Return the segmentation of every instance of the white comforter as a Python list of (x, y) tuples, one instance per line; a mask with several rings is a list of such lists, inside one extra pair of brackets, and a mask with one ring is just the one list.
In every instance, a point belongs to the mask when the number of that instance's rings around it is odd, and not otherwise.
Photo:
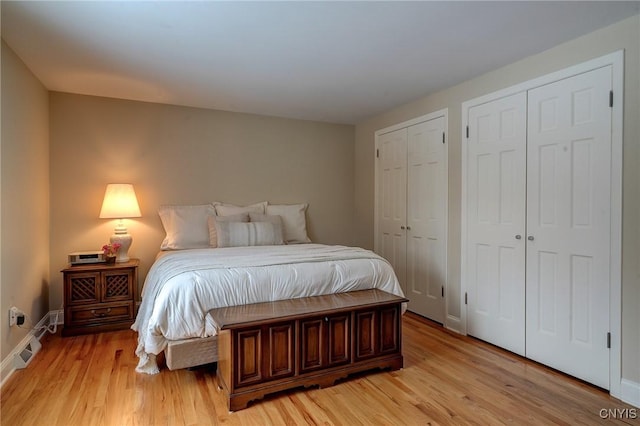
[(359, 248), (313, 244), (296, 245), (243, 247), (187, 250), (162, 253), (152, 266), (146, 278), (142, 294), (142, 302), (135, 322), (131, 327), (139, 333), (136, 353), (140, 359), (136, 371), (152, 374), (159, 372), (154, 356), (165, 349), (169, 340), (212, 336), (216, 334), (216, 327), (207, 311), (214, 308), (375, 288), (397, 295), (404, 296), (392, 268), (388, 262), (371, 251)]

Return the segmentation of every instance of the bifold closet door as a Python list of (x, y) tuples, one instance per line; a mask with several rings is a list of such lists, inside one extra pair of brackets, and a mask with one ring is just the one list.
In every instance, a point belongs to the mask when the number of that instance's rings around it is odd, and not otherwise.
[(611, 220), (611, 110), (609, 104), (612, 74), (608, 66), (528, 91), (528, 99), (527, 256), (526, 295), (527, 303), (526, 352), (528, 357), (604, 388), (609, 389), (609, 350), (606, 345), (609, 323)]
[(380, 158), (379, 171), (379, 191), (378, 198), (379, 230), (380, 246), (378, 250), (379, 254), (389, 261), (393, 268), (406, 295), (406, 230), (407, 180), (407, 129), (401, 129), (380, 136), (379, 145)]
[(446, 146), (444, 139), (446, 132), (446, 119), (443, 115), (377, 136), (378, 162), (376, 170), (377, 187), (376, 202), (378, 222), (376, 251), (391, 263), (403, 289), (405, 296), (409, 299), (408, 310), (444, 324), (445, 316), (444, 298), (446, 279), (446, 213), (447, 185)]
[(407, 188), (407, 255), (406, 288), (405, 295), (409, 300), (408, 309), (442, 324), (445, 320), (444, 289), (446, 278), (446, 172), (445, 155), (446, 145), (442, 142), (445, 131), (445, 117), (441, 117), (408, 127)]
[(467, 242), (466, 246), (467, 308), (467, 333), (521, 355), (525, 355), (525, 237), (526, 173), (526, 93), (514, 95), (469, 108), (469, 134), (467, 150)]

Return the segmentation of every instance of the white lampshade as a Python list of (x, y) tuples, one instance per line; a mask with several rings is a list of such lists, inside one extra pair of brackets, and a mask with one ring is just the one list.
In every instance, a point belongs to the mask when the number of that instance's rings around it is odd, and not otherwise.
[(99, 218), (116, 218), (118, 219), (136, 217), (140, 217), (141, 214), (133, 186), (130, 184), (108, 184), (106, 190)]
[(140, 217), (141, 214), (133, 186), (130, 184), (108, 184), (106, 190), (99, 218), (115, 218), (120, 219), (116, 227), (114, 233), (110, 238), (110, 243), (120, 243), (120, 248), (117, 255), (116, 262), (125, 262), (129, 260), (128, 251), (132, 243), (132, 238), (127, 229), (124, 225), (122, 219), (136, 217)]

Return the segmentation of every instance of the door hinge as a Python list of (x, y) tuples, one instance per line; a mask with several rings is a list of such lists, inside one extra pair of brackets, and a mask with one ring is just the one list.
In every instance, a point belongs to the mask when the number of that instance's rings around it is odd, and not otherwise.
[(607, 348), (610, 349), (611, 347), (611, 333), (609, 332), (607, 332)]
[(379, 149), (376, 149), (376, 158), (379, 158)]
[(468, 140), (469, 136), (469, 127), (467, 124), (466, 129), (466, 137)]
[(441, 295), (444, 299), (444, 288), (445, 287), (441, 286)]
[(468, 296), (466, 291), (465, 293), (464, 302), (466, 306), (468, 303)]
[(445, 132), (443, 132), (442, 137), (442, 142), (444, 145), (445, 141)]
[(613, 107), (613, 90), (611, 90), (609, 94), (609, 106), (612, 107)]

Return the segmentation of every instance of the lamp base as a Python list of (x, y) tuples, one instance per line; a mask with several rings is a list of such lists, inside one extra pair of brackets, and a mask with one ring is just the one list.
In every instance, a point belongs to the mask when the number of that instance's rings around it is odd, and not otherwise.
[(132, 239), (131, 235), (127, 233), (123, 234), (115, 233), (110, 238), (110, 243), (119, 243), (120, 247), (117, 254), (116, 261), (118, 263), (122, 262), (126, 262), (130, 260), (128, 253), (128, 251), (132, 243)]

